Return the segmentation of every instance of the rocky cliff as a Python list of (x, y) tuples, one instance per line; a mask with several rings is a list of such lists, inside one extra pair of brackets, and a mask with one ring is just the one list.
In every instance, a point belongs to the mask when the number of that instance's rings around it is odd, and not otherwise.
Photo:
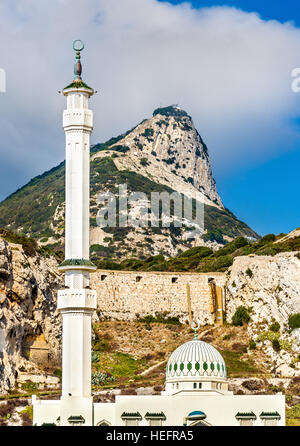
[[(289, 325), (289, 317), (294, 314), (300, 313), (300, 265), (299, 252), (278, 253), (274, 256), (244, 256), (236, 257), (232, 266), (227, 273), (227, 301), (226, 306), (227, 320), (231, 321), (233, 315), (239, 306), (243, 306), (249, 309), (251, 318), (248, 327), (248, 332), (259, 348), (263, 349), (270, 360), (270, 370), (284, 376), (300, 375), (300, 328), (292, 329)], [(274, 349), (273, 343), (274, 338), (279, 341), (279, 346)]]
[(191, 117), (183, 110), (174, 106), (155, 110), (152, 118), (145, 120), (126, 136), (111, 147), (112, 150), (121, 146), (125, 147), (125, 155), (116, 160), (116, 164), (119, 170), (130, 169), (156, 182), (167, 186), (174, 190), (205, 201), (206, 204), (224, 208), (221, 199), (218, 194), (215, 181), (212, 174), (211, 166), (207, 147), (195, 127)]
[(56, 270), (57, 261), (52, 258), (47, 259), (39, 255), (27, 255), (21, 245), (10, 243), (0, 238), (0, 392), (5, 392), (14, 387), (20, 370), (35, 371), (35, 365), (27, 360), (26, 345), (30, 345), (31, 340), (42, 334), (47, 345), (49, 359), (53, 361), (59, 360), (61, 343), (60, 342), (61, 330), (59, 317), (56, 310), (56, 290), (59, 285), (60, 278)]

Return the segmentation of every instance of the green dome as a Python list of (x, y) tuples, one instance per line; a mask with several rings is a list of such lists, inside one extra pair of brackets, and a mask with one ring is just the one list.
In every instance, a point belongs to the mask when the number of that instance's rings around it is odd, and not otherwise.
[(219, 352), (211, 345), (197, 339), (187, 342), (179, 347), (173, 352), (168, 361), (166, 371), (166, 380), (171, 382), (180, 381), (182, 377), (185, 380), (194, 380), (198, 378), (202, 378), (221, 379), (226, 380), (226, 366), (223, 358)]

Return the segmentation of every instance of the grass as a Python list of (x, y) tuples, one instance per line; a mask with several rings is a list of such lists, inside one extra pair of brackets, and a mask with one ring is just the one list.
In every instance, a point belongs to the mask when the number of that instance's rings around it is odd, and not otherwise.
[(245, 377), (263, 374), (264, 372), (256, 366), (253, 360), (248, 358), (246, 359), (242, 358), (243, 353), (226, 350), (219, 350), (225, 361), (227, 370), (227, 376), (231, 378), (236, 377)]
[(104, 373), (108, 376), (112, 376), (115, 380), (114, 383), (109, 385), (108, 387), (117, 387), (121, 383), (128, 383), (129, 381), (134, 379), (136, 375), (138, 375), (141, 370), (147, 368), (147, 361), (142, 359), (135, 359), (130, 355), (125, 353), (119, 352), (108, 353), (102, 352), (99, 356), (99, 360), (93, 364), (93, 371), (100, 371)]
[[(182, 343), (193, 338), (193, 335), (187, 326), (167, 323), (155, 322), (104, 321), (94, 325), (93, 330), (94, 334), (92, 359), (93, 373), (101, 372), (114, 377), (115, 381), (101, 384), (102, 389), (119, 387), (142, 386), (153, 386), (163, 384), (165, 377), (165, 365), (146, 376), (141, 376), (141, 373), (150, 367), (163, 361)], [(166, 342), (161, 343), (162, 339)]]
[[(97, 345), (99, 339), (106, 342), (99, 344), (100, 350), (94, 350), (93, 372), (101, 371), (114, 377), (116, 381), (104, 383), (102, 389), (113, 388), (122, 386), (129, 387), (163, 385), (165, 380), (165, 364), (149, 374), (141, 376), (141, 373), (151, 367), (168, 359), (171, 353), (179, 346), (193, 338), (193, 334), (187, 325), (174, 325), (157, 322), (137, 322), (106, 321), (95, 324), (96, 338), (93, 342)], [(263, 352), (257, 349), (247, 354), (248, 340), (246, 327), (211, 327), (211, 332), (205, 334), (203, 341), (213, 343), (224, 358), (229, 378), (234, 377), (240, 377), (244, 378), (256, 376), (267, 376), (263, 363)], [(208, 327), (203, 327), (203, 331), (207, 331)], [(243, 338), (244, 343), (240, 344)], [(166, 342), (161, 343), (162, 339)]]

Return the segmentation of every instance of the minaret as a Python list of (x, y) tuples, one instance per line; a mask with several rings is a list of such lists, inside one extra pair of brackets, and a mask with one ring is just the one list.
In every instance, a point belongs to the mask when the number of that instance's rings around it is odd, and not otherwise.
[(89, 212), (90, 158), (90, 137), (93, 127), (93, 113), (88, 107), (89, 98), (94, 94), (93, 89), (86, 85), (81, 78), (82, 66), (81, 68), (80, 54), (84, 47), (83, 42), (76, 40), (73, 44), (73, 48), (76, 52), (76, 61), (74, 69), (75, 78), (73, 82), (64, 89), (63, 93), (67, 100), (67, 108), (63, 114), (63, 126), (66, 137), (65, 212), (65, 260), (58, 268), (65, 273), (65, 288), (58, 291), (58, 302), (57, 307), (62, 315), (63, 336), (62, 353), (62, 388), (60, 425), (70, 425), (70, 420), (82, 418), (85, 425), (93, 425), (93, 403), (91, 393), (91, 324), (92, 314), (96, 307), (96, 292), (89, 287), (89, 273), (97, 268), (89, 261)]

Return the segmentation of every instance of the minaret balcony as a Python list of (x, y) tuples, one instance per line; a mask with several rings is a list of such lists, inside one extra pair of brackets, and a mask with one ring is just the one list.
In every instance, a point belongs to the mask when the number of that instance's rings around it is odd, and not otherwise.
[(57, 309), (61, 311), (66, 310), (95, 310), (97, 307), (97, 295), (95, 290), (87, 289), (64, 289), (58, 291)]
[(88, 259), (66, 259), (58, 266), (58, 270), (62, 272), (71, 271), (94, 271), (98, 268)]
[(63, 114), (63, 127), (65, 131), (67, 131), (72, 128), (77, 129), (87, 129), (91, 131), (92, 131), (93, 127), (93, 114), (91, 110), (85, 109), (72, 109), (70, 110), (65, 110)]

